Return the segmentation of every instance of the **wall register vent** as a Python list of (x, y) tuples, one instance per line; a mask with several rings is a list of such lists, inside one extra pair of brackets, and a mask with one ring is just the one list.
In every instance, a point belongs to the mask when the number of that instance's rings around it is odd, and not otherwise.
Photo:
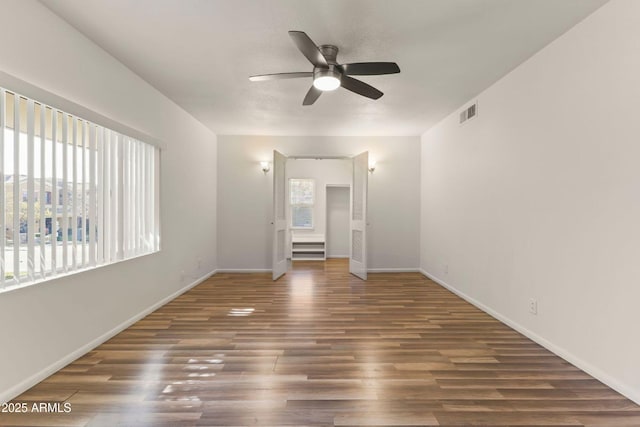
[(460, 113), (459, 123), (461, 124), (476, 117), (477, 115), (477, 102), (474, 102), (473, 104), (466, 108), (462, 111)]

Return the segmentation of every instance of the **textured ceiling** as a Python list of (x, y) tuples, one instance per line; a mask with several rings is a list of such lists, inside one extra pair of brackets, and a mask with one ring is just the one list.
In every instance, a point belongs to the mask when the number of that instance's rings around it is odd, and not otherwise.
[[(309, 135), (418, 135), (494, 82), (605, 3), (601, 0), (326, 0), (319, 1), (279, 0), (41, 0), (44, 4), (218, 134)], [(339, 48), (338, 62), (396, 61), (403, 72), (395, 75), (361, 77), (386, 94), (376, 102), (342, 89), (324, 95), (311, 107), (302, 107), (302, 100), (311, 83), (310, 79), (250, 82), (248, 76), (254, 74), (312, 70), (310, 65), (288, 37), (287, 30), (303, 30), (318, 44), (336, 44)]]

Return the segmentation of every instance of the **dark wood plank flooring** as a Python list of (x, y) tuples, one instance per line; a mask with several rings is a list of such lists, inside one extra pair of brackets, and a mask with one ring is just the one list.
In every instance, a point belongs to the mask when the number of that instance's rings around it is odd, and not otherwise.
[(296, 263), (294, 269), (276, 283), (266, 274), (218, 274), (153, 313), (15, 399), (13, 402), (70, 402), (72, 412), (57, 414), (0, 414), (1, 426), (226, 426), (249, 425), (293, 426), (427, 425), (538, 426), (640, 426), (640, 407), (550, 352), (417, 273), (372, 274), (366, 283), (348, 274), (345, 260), (330, 260), (325, 263)]

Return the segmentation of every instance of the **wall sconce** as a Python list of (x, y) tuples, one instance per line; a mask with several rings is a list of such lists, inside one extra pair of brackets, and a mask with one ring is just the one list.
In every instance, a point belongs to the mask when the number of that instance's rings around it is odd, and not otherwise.
[(369, 162), (368, 170), (371, 174), (372, 173), (375, 171), (376, 167), (376, 162), (377, 161), (373, 160)]
[(270, 169), (270, 165), (269, 162), (265, 161), (261, 162), (260, 163), (261, 169), (265, 175), (266, 174), (268, 173)]

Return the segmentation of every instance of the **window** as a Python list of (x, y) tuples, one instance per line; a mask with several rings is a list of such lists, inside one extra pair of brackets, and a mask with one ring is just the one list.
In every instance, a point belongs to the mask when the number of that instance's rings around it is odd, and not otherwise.
[(289, 183), (290, 195), (291, 219), (291, 228), (313, 229), (313, 216), (315, 183), (313, 179), (290, 179)]
[(159, 250), (158, 182), (159, 150), (153, 146), (0, 87), (0, 175), (3, 181), (0, 194), (0, 290), (48, 279), (58, 275), (112, 263)]

